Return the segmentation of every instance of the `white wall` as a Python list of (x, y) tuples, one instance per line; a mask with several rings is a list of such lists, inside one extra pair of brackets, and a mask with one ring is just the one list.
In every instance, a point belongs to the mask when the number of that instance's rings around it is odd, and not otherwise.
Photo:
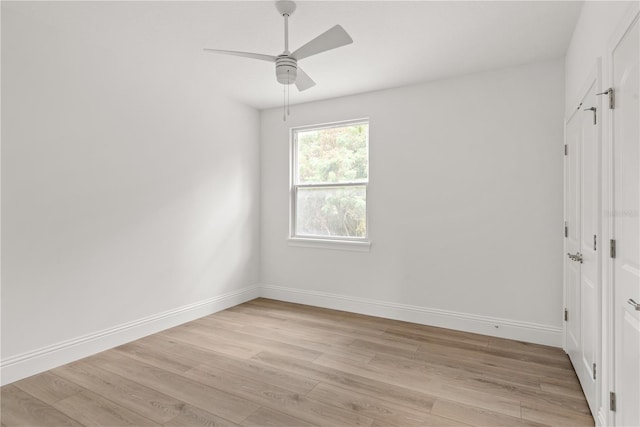
[[(403, 318), (424, 308), (424, 316), (411, 319), (557, 345), (561, 344), (562, 278), (562, 161), (564, 92), (562, 59), (448, 80), (294, 106), (289, 121), (283, 122), (281, 108), (261, 112), (262, 197), (261, 202), (261, 279), (266, 286), (265, 294), (306, 302), (371, 312), (378, 302), (387, 308), (376, 313)], [(370, 160), (369, 225), (372, 244), (370, 253), (362, 253), (288, 246), (289, 127), (370, 117)], [(494, 325), (502, 327), (521, 330), (503, 332)], [(340, 298), (354, 304), (339, 305)], [(456, 322), (456, 315), (467, 321)]]
[[(259, 114), (255, 109), (211, 95), (204, 80), (176, 64), (158, 63), (139, 58), (146, 52), (121, 51), (109, 46), (97, 46), (64, 30), (30, 19), (27, 6), (3, 2), (2, 19), (2, 338), (3, 382), (49, 367), (53, 360), (62, 363), (105, 345), (129, 339), (214, 308), (217, 297), (236, 295), (259, 282)], [(106, 330), (112, 341), (68, 352), (70, 346), (83, 344)], [(126, 336), (126, 328), (143, 319), (157, 323)], [(48, 362), (36, 363), (40, 352), (51, 353)], [(185, 314), (185, 306), (201, 310)]]
[(579, 101), (580, 91), (593, 68), (597, 58), (603, 57), (615, 29), (633, 2), (629, 1), (585, 1), (583, 6), (566, 55), (565, 66), (565, 78), (566, 90), (565, 101), (567, 109), (575, 108)]

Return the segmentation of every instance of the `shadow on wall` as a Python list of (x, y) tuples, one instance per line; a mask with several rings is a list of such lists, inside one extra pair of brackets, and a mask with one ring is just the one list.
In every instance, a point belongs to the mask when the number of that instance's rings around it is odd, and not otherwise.
[[(106, 209), (106, 199), (102, 209), (82, 209), (83, 203), (90, 203), (94, 195), (60, 198), (57, 215), (39, 219), (41, 224), (28, 230), (29, 222), (23, 222), (13, 230), (25, 237), (17, 242), (8, 232), (9, 244), (4, 247), (3, 301), (13, 303), (3, 306), (4, 348), (14, 354), (30, 349), (22, 334), (29, 328), (18, 330), (8, 326), (33, 324), (47, 339), (38, 346), (45, 345), (204, 299), (257, 282), (257, 201), (252, 186), (250, 166), (238, 159), (229, 158), (203, 183), (188, 192), (189, 179), (180, 186), (174, 185), (171, 192), (163, 199), (143, 194), (132, 203), (126, 203), (117, 196), (118, 188), (114, 187), (110, 199), (115, 209)], [(7, 219), (20, 215), (20, 205), (13, 205), (16, 212)], [(30, 215), (35, 222), (42, 213)], [(128, 199), (136, 196), (129, 190)], [(33, 314), (39, 312), (34, 323)]]

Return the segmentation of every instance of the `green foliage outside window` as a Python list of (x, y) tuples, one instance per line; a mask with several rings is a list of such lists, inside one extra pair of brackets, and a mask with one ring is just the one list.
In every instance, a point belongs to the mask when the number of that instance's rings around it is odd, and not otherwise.
[[(298, 188), (296, 203), (296, 234), (309, 236), (366, 238), (366, 186), (368, 179), (368, 123), (348, 126), (297, 132), (296, 155), (296, 183), (303, 186)], [(335, 186), (314, 187), (310, 184), (335, 184)], [(343, 185), (356, 183), (363, 185)]]

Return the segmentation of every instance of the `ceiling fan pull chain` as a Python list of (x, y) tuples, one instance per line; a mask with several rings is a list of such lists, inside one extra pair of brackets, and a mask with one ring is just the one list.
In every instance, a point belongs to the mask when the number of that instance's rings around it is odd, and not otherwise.
[(288, 78), (287, 91), (287, 115), (290, 115), (290, 84), (291, 86), (290, 80), (289, 71), (287, 71)]
[(286, 121), (286, 87), (283, 87), (283, 121)]

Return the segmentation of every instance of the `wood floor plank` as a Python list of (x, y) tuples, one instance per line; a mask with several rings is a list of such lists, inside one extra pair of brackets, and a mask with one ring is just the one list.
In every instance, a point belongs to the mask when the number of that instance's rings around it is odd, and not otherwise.
[[(344, 316), (341, 312), (334, 311), (333, 316), (330, 310), (322, 314), (313, 314), (307, 312), (308, 306), (294, 305), (298, 307), (290, 310), (281, 309), (277, 313), (277, 315), (271, 315), (266, 317), (282, 320), (289, 322), (293, 328), (297, 327), (302, 328), (317, 329), (350, 335), (357, 334), (364, 336), (374, 336), (383, 334), (388, 327), (381, 322), (375, 326), (364, 326), (354, 323), (347, 322), (342, 320)], [(254, 308), (249, 304), (244, 304), (241, 306), (237, 306), (233, 308), (236, 312), (253, 314), (257, 316), (264, 315), (264, 310), (260, 308)]]
[(452, 344), (456, 342), (487, 349), (489, 342), (489, 337), (481, 335), (429, 326), (413, 324), (402, 322), (402, 324), (390, 326), (383, 334), (383, 336), (388, 336), (401, 337), (423, 343), (428, 339), (437, 339), (448, 342)]
[(547, 425), (570, 426), (589, 426), (593, 425), (593, 418), (590, 414), (580, 413), (573, 411), (568, 411), (561, 407), (549, 405), (545, 402), (526, 402), (522, 404), (522, 418), (528, 420)]
[(505, 338), (491, 337), (489, 339), (488, 348), (495, 349), (500, 349), (515, 352), (520, 352), (526, 354), (535, 354), (539, 356), (543, 356), (554, 359), (566, 360), (567, 356), (560, 348), (525, 342), (506, 339)]
[(267, 426), (290, 427), (327, 426), (403, 427), (412, 426), (595, 426), (571, 363), (561, 349), (370, 316), (260, 298), (3, 387), (0, 427), (86, 425), (161, 425), (165, 427), (245, 427)]
[(547, 380), (541, 380), (541, 390), (547, 393), (568, 396), (583, 400), (584, 396), (579, 384), (570, 384), (572, 385), (555, 383)]
[(13, 384), (2, 386), (0, 412), (3, 425), (7, 427), (14, 426), (36, 426), (40, 427), (55, 426), (81, 427), (82, 424), (48, 404), (38, 399), (23, 391)]
[[(348, 345), (358, 337), (363, 337), (363, 330), (355, 330), (347, 328), (347, 331), (342, 330), (345, 326), (339, 322), (335, 323), (331, 323), (307, 320), (308, 321), (291, 321), (282, 319), (278, 319), (276, 324), (271, 320), (260, 317), (256, 314), (248, 314), (246, 309), (242, 312), (226, 310), (210, 316), (213, 320), (222, 319), (226, 320), (230, 319), (238, 322), (243, 321), (251, 325), (251, 329), (261, 328), (262, 327), (274, 331), (297, 337), (305, 337), (309, 340), (314, 340), (321, 343), (329, 344), (337, 348), (348, 349)], [(372, 334), (364, 334), (367, 337), (372, 338), (380, 334), (380, 330)], [(357, 351), (351, 348), (351, 352), (355, 355), (365, 352), (363, 350)], [(372, 352), (366, 352), (366, 356), (370, 359)]]
[(481, 364), (473, 363), (467, 363), (455, 359), (453, 355), (446, 357), (430, 355), (423, 355), (417, 354), (408, 358), (385, 354), (378, 354), (368, 363), (369, 365), (396, 369), (406, 372), (411, 372), (437, 378), (468, 378), (483, 379), (489, 377), (495, 381), (501, 381), (505, 383), (520, 387), (527, 387), (535, 389), (540, 389), (540, 383), (539, 378), (523, 374), (519, 375), (510, 371), (506, 371), (498, 367), (488, 367)]
[(247, 418), (242, 424), (243, 427), (317, 427), (317, 424), (312, 424), (282, 412), (272, 410), (268, 408), (261, 407)]
[(80, 392), (83, 388), (48, 371), (13, 383), (13, 385), (28, 393), (38, 399), (46, 403), (50, 404), (71, 396)]
[(407, 407), (389, 402), (379, 397), (375, 397), (325, 383), (321, 383), (309, 393), (308, 397), (324, 402), (330, 405), (337, 405), (346, 409), (352, 410), (374, 419), (379, 423), (383, 422), (387, 425), (400, 426), (447, 426), (460, 425), (455, 421), (420, 411), (413, 410)]
[(437, 380), (439, 381), (432, 381), (426, 385), (426, 391), (441, 398), (457, 402), (509, 416), (517, 417), (521, 417), (521, 405), (519, 399), (501, 396), (497, 396), (490, 393), (469, 389), (447, 381)]
[(425, 385), (432, 379), (423, 375), (416, 375), (411, 372), (396, 371), (380, 367), (370, 363), (366, 364), (355, 364), (351, 360), (326, 354), (317, 359), (314, 364), (340, 371), (340, 372), (353, 374), (367, 379), (372, 380), (385, 384), (394, 385), (403, 389), (413, 390), (421, 393), (425, 393)]
[(198, 348), (185, 344), (176, 344), (170, 351), (173, 356), (179, 358), (185, 355), (197, 359), (200, 363), (195, 367), (207, 366), (223, 370), (236, 375), (250, 378), (282, 388), (300, 394), (305, 395), (317, 385), (317, 381), (298, 375), (290, 373), (286, 370), (278, 369), (257, 362), (253, 360), (234, 359), (223, 355), (212, 352), (205, 352)]
[(509, 384), (502, 381), (496, 381), (489, 376), (483, 379), (458, 377), (457, 382), (466, 388), (492, 394), (498, 396), (520, 399), (522, 407), (526, 404), (544, 404), (569, 413), (590, 414), (590, 410), (584, 397), (579, 399), (571, 396), (555, 394), (550, 393), (525, 387), (520, 387)]
[(90, 391), (84, 391), (59, 401), (55, 402), (52, 406), (62, 412), (83, 424), (87, 426), (121, 426), (144, 427), (157, 427), (161, 425), (153, 421), (108, 400), (97, 394)]
[(201, 336), (205, 339), (213, 335), (216, 340), (225, 340), (241, 342), (253, 349), (257, 349), (283, 353), (304, 360), (313, 360), (323, 353), (319, 351), (313, 350), (300, 346), (270, 339), (268, 337), (242, 333), (237, 331), (230, 331), (221, 327), (216, 327), (196, 322), (190, 322), (172, 329), (179, 334), (186, 330), (190, 333)]
[(88, 362), (107, 370), (134, 380), (139, 383), (192, 405), (231, 421), (238, 423), (245, 419), (249, 414), (258, 409), (259, 405), (215, 388), (210, 387), (202, 383), (168, 371), (135, 360), (111, 351), (108, 355), (101, 354), (87, 358)]
[[(440, 417), (435, 416), (431, 416), (435, 421), (431, 425), (435, 427), (469, 427), (469, 424), (465, 424), (461, 422), (447, 419)], [(398, 425), (385, 422), (379, 420), (375, 420), (371, 427), (408, 427), (403, 425)], [(436, 421), (440, 419), (442, 421)]]
[(516, 417), (506, 415), (457, 402), (440, 399), (435, 402), (432, 411), (433, 414), (456, 420), (468, 424), (475, 426), (509, 426), (518, 427), (522, 426), (531, 427), (541, 427), (541, 424)]
[[(461, 349), (457, 348), (455, 352), (456, 360), (473, 363), (490, 368), (498, 368), (515, 373), (523, 373), (534, 372), (537, 377), (544, 376), (552, 379), (565, 378), (572, 381), (575, 376), (573, 369), (568, 360), (554, 360), (516, 353), (507, 352), (502, 350), (486, 349)], [(450, 357), (452, 353), (451, 347), (439, 344), (421, 345), (416, 352), (416, 359), (422, 357), (426, 358), (439, 356)]]
[(207, 335), (197, 331), (172, 328), (159, 333), (159, 335), (175, 340), (185, 342), (190, 344), (235, 357), (247, 359), (260, 352), (263, 349), (254, 347), (249, 344), (239, 340), (225, 339), (211, 335)]
[(393, 343), (387, 341), (379, 342), (366, 338), (358, 338), (351, 343), (349, 347), (357, 349), (363, 349), (371, 351), (375, 353), (382, 353), (395, 355), (410, 356), (414, 354), (419, 346), (417, 345), (397, 342)]
[[(501, 396), (497, 396), (477, 390), (466, 388), (463, 383), (455, 382), (455, 376), (451, 375), (443, 376), (435, 376), (432, 372), (428, 373), (412, 370), (404, 371), (402, 363), (396, 363), (380, 367), (374, 363), (367, 364), (365, 368), (353, 365), (348, 361), (338, 361), (325, 355), (314, 362), (335, 368), (398, 385), (435, 397), (450, 399), (508, 415), (520, 417), (520, 403), (517, 399)], [(460, 375), (466, 375), (463, 370)]]
[(539, 383), (537, 379), (528, 377), (522, 378), (515, 376), (510, 373), (498, 372), (487, 373), (486, 368), (456, 363), (453, 355), (447, 358), (429, 361), (409, 359), (383, 354), (379, 354), (367, 364), (372, 367), (398, 373), (425, 381), (434, 380), (455, 385), (466, 385), (467, 381), (472, 379), (480, 382), (488, 380), (516, 388), (530, 388), (534, 390), (539, 390)]
[[(229, 330), (236, 330), (248, 334), (268, 338), (275, 341), (287, 344), (293, 344), (311, 350), (317, 351), (323, 353), (330, 353), (352, 358), (365, 363), (375, 355), (375, 352), (362, 349), (362, 350), (348, 347), (355, 339), (355, 337), (326, 332), (324, 333), (316, 332), (310, 335), (308, 331), (296, 331), (280, 326), (274, 326), (268, 327), (256, 325), (250, 328), (238, 328), (234, 326)], [(212, 316), (207, 316), (196, 321), (218, 327), (222, 327), (226, 324), (220, 322), (219, 318)]]
[(271, 366), (285, 368), (291, 371), (326, 383), (333, 384), (374, 396), (383, 396), (387, 400), (419, 410), (428, 412), (435, 401), (434, 397), (399, 386), (381, 381), (350, 373), (351, 367), (342, 370), (302, 361), (264, 352), (257, 355), (252, 359), (258, 360)]
[(355, 411), (346, 411), (336, 406), (328, 405), (294, 392), (246, 377), (238, 376), (210, 366), (203, 366), (185, 373), (188, 377), (210, 386), (222, 389), (273, 410), (280, 408), (285, 408), (287, 413), (295, 417), (316, 425), (343, 426), (368, 426), (374, 421)]
[(215, 313), (210, 317), (228, 322), (238, 323), (244, 325), (249, 328), (256, 326), (260, 326), (278, 328), (278, 327), (289, 328), (294, 323), (287, 319), (281, 318), (274, 318), (261, 315), (260, 311), (255, 310), (251, 311), (246, 310), (240, 311), (234, 310), (234, 308), (229, 309)]
[(238, 427), (240, 425), (227, 420), (216, 415), (196, 407), (187, 404), (183, 404), (178, 415), (171, 420), (163, 424), (166, 427)]
[(180, 412), (183, 403), (179, 400), (166, 395), (155, 390), (86, 362), (78, 361), (53, 370), (52, 372), (66, 379), (93, 391), (98, 394), (123, 407), (136, 412), (160, 424), (164, 423), (176, 417)]
[(316, 336), (323, 335), (340, 339), (352, 339), (365, 336), (372, 338), (379, 336), (383, 333), (386, 327), (379, 327), (376, 329), (361, 327), (344, 322), (338, 318), (322, 320), (312, 317), (297, 318), (285, 319), (283, 315), (276, 317), (264, 317), (262, 311), (254, 308), (247, 308), (243, 303), (243, 307), (237, 306), (231, 309), (220, 312), (213, 315), (214, 318), (234, 321), (243, 321), (253, 326), (255, 325), (264, 326), (276, 329), (282, 329), (290, 332), (312, 336)]
[[(306, 395), (318, 382), (292, 373), (285, 370), (275, 369), (252, 360), (238, 359), (221, 354), (179, 341), (174, 341), (171, 347), (167, 347), (154, 352), (138, 351), (135, 342), (115, 348), (111, 351), (120, 352), (130, 357), (165, 370), (180, 374), (204, 364), (216, 367), (238, 375), (254, 378)], [(175, 363), (176, 360), (182, 361), (176, 369)], [(187, 365), (188, 369), (181, 369)]]
[(154, 335), (114, 348), (113, 351), (120, 352), (132, 357), (177, 373), (185, 372), (201, 363), (188, 355), (178, 358), (173, 355), (167, 350), (182, 342), (171, 338), (161, 334), (154, 334)]

